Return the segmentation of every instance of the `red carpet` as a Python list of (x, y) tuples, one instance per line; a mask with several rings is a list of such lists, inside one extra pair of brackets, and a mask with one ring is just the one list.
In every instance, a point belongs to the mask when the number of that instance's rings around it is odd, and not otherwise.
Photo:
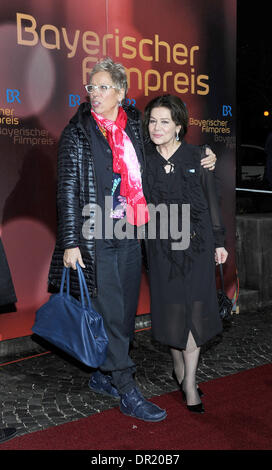
[(159, 406), (167, 409), (168, 417), (160, 423), (146, 423), (124, 416), (116, 408), (76, 421), (19, 437), (0, 445), (0, 450), (116, 450), (197, 450), (272, 450), (272, 364), (270, 364), (222, 378), (210, 381), (201, 385), (204, 392), (203, 402), (205, 403), (206, 413), (202, 415), (189, 413), (181, 400), (180, 392), (172, 392), (153, 399)]

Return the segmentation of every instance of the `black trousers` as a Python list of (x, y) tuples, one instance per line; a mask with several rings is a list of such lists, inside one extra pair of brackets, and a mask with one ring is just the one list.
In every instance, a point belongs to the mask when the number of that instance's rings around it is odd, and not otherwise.
[(115, 238), (109, 239), (96, 240), (96, 252), (98, 296), (92, 300), (96, 310), (102, 315), (109, 340), (108, 352), (106, 360), (100, 368), (104, 372), (110, 372), (112, 375), (112, 382), (120, 393), (125, 393), (135, 386), (133, 375), (135, 371), (135, 366), (129, 355), (129, 344), (133, 334), (139, 294), (141, 275), (141, 267), (142, 265), (140, 244), (137, 239), (127, 239), (119, 240)]

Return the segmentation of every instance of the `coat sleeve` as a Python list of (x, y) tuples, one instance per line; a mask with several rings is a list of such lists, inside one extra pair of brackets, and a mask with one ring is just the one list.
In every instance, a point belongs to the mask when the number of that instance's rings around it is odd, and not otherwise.
[(201, 181), (204, 193), (208, 203), (211, 220), (212, 226), (215, 242), (215, 247), (224, 247), (225, 237), (225, 228), (222, 221), (220, 206), (219, 202), (218, 189), (217, 190), (218, 181), (215, 174), (215, 169), (213, 172), (200, 166)]
[(80, 184), (79, 179), (78, 150), (78, 143), (74, 132), (72, 132), (71, 126), (67, 126), (62, 133), (59, 144), (58, 153), (57, 176), (57, 205), (58, 227), (58, 244), (62, 249), (73, 248), (79, 246), (80, 235), (80, 226), (79, 191)]

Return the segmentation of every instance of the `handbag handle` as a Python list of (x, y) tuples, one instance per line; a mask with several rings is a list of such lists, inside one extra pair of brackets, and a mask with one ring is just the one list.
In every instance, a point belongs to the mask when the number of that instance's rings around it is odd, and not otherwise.
[(61, 282), (60, 293), (62, 294), (64, 293), (64, 289), (65, 279), (66, 281), (66, 290), (67, 294), (69, 294), (70, 288), (70, 280), (69, 273), (68, 269), (70, 268), (63, 267), (62, 277)]
[[(84, 275), (80, 266), (77, 261), (76, 265), (79, 283), (80, 291), (81, 303), (83, 308), (85, 308), (85, 296), (87, 300), (88, 307), (91, 308), (91, 302), (86, 282)], [(67, 295), (70, 295), (70, 268), (63, 267), (62, 277), (61, 282), (60, 293), (62, 294), (64, 293), (64, 289), (65, 279), (66, 281), (66, 291)]]
[(85, 298), (86, 296), (87, 303), (90, 310), (91, 306), (91, 301), (88, 289), (85, 278), (84, 274), (81, 267), (80, 266), (77, 261), (77, 263), (76, 263), (78, 275), (80, 287), (82, 303), (82, 304), (85, 308)]

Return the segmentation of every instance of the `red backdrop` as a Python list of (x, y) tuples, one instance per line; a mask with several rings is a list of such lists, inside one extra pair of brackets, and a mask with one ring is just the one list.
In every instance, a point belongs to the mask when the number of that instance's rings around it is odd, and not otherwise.
[[(209, 143), (218, 156), (218, 170), (222, 177), (221, 189), (224, 220), (227, 227), (227, 248), (230, 254), (225, 270), (228, 294), (233, 297), (236, 282), (235, 267), (235, 72), (236, 0), (181, 0), (77, 0), (48, 0), (42, 3), (31, 0), (15, 0), (1, 3), (0, 44), (1, 74), (0, 79), (0, 137), (1, 141), (0, 176), (0, 229), (18, 300), (15, 312), (0, 314), (0, 340), (31, 334), (35, 311), (47, 298), (47, 274), (55, 239), (56, 223), (55, 199), (57, 142), (62, 130), (75, 111), (77, 105), (85, 99), (84, 85), (95, 62), (102, 57), (108, 55), (124, 64), (128, 72), (130, 86), (128, 99), (141, 110), (150, 99), (165, 92), (178, 94), (187, 104), (190, 116), (190, 124), (187, 141), (197, 144)], [(138, 314), (149, 313), (149, 294), (147, 278), (143, 272)]]

